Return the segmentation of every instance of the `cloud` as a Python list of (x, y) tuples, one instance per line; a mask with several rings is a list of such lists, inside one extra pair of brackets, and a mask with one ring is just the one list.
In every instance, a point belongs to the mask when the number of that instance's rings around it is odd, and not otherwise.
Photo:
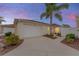
[(13, 8), (15, 9), (7, 8), (1, 8), (0, 11), (0, 15), (4, 15), (5, 18), (7, 16), (16, 18), (16, 17), (20, 18), (24, 18), (28, 17), (28, 11), (23, 9), (17, 9)]
[(67, 15), (67, 18), (71, 20), (76, 20), (76, 14), (72, 13), (71, 13)]

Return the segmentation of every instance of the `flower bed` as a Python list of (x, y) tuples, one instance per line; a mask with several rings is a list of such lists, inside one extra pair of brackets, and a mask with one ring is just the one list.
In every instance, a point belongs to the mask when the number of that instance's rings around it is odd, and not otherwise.
[(66, 40), (61, 41), (62, 43), (75, 49), (79, 50), (79, 38), (76, 39), (71, 43), (66, 42)]
[(53, 39), (54, 39), (58, 38), (53, 35), (49, 35), (47, 34), (45, 35), (43, 36), (45, 37)]
[(0, 37), (2, 40), (0, 43), (0, 55), (3, 55), (8, 52), (19, 46), (19, 45), (24, 41), (20, 39), (19, 36), (10, 32), (6, 32), (8, 33), (4, 33), (6, 34), (2, 37)]
[(4, 49), (2, 50), (0, 50), (0, 55), (2, 55), (6, 54), (6, 53), (11, 51), (12, 50), (16, 48), (23, 43), (24, 40), (22, 40), (24, 39), (20, 40), (18, 44), (12, 46), (11, 44), (11, 46), (7, 46), (4, 48), (0, 48), (0, 49)]

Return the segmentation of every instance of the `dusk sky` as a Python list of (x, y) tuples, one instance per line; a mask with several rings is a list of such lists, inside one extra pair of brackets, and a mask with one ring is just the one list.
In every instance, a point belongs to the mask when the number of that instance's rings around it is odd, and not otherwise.
[[(21, 4), (21, 3), (14, 4), (8, 3), (10, 4), (1, 4), (0, 2), (0, 16), (4, 17), (4, 20), (6, 20), (6, 22), (2, 24), (9, 24), (13, 23), (14, 19), (16, 18), (21, 19), (19, 18), (24, 19), (26, 19), (33, 20), (46, 23), (49, 23), (49, 19), (45, 19), (45, 18), (42, 20), (40, 20), (40, 17), (41, 13), (45, 11), (45, 5), (44, 4), (36, 3), (38, 4), (34, 3), (36, 4), (32, 3), (32, 4), (27, 3), (23, 4), (25, 3)], [(78, 9), (79, 5), (79, 4), (75, 3), (77, 4), (69, 4), (69, 9), (64, 10), (60, 11), (62, 12), (63, 21), (62, 22), (57, 19), (54, 17), (53, 18), (53, 23), (60, 24), (60, 25), (63, 24), (68, 24), (73, 27), (76, 27), (76, 17), (74, 16), (79, 15), (79, 7)]]

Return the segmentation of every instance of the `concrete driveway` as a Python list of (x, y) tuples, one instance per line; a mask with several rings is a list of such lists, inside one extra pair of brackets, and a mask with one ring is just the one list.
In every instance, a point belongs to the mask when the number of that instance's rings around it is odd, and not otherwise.
[(40, 36), (42, 37), (37, 37), (24, 39), (24, 41), (20, 46), (13, 50), (5, 54), (4, 56), (71, 56), (69, 55), (73, 56), (71, 55), (76, 56), (74, 55), (78, 56), (77, 55), (79, 56), (79, 51), (72, 48), (61, 43), (61, 40), (63, 40), (63, 37), (60, 37), (54, 40), (55, 39), (51, 39), (44, 37)]

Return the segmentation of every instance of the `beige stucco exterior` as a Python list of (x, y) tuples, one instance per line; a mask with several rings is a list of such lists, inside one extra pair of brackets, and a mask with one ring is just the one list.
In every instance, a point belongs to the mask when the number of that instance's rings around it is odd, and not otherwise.
[(3, 29), (1, 25), (0, 26), (0, 33), (2, 33)]
[(77, 28), (79, 28), (79, 16), (76, 16), (76, 20)]
[(15, 28), (13, 24), (9, 24), (5, 25), (0, 25), (0, 34), (3, 34), (9, 32), (15, 33)]
[[(50, 27), (50, 25), (45, 23), (35, 21), (31, 20), (23, 19), (15, 19), (15, 22), (14, 23), (16, 24), (16, 28), (15, 33), (21, 37), (19, 38), (24, 38), (35, 37), (45, 35), (49, 33), (51, 31), (48, 31), (48, 27)], [(55, 28), (60, 26), (57, 26), (59, 25), (54, 24), (51, 26)], [(54, 31), (53, 29), (52, 31)]]
[(42, 26), (44, 25), (40, 26), (42, 25), (32, 25), (30, 22), (29, 24), (22, 22), (18, 22), (16, 26), (17, 27), (16, 32), (16, 34), (20, 36), (20, 38), (26, 38), (33, 37), (40, 36), (44, 35), (48, 33), (47, 28), (47, 26)]

